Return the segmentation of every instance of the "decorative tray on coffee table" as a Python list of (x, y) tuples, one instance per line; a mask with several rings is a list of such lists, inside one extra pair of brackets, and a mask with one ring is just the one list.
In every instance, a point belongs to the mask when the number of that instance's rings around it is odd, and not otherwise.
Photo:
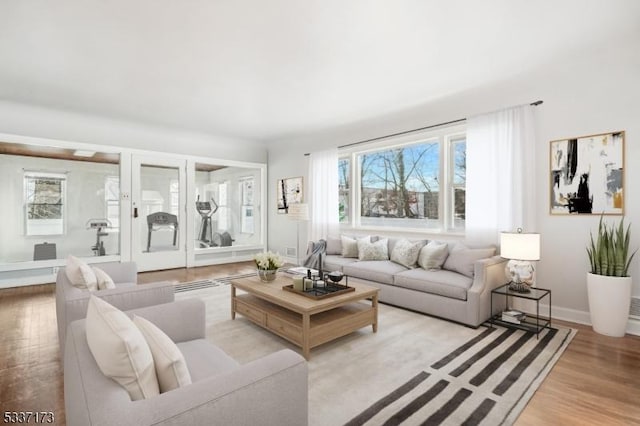
[(348, 287), (348, 278), (345, 274), (345, 285), (326, 280), (324, 286), (315, 286), (305, 291), (294, 289), (293, 285), (288, 285), (282, 286), (283, 290), (295, 293), (313, 299), (318, 300), (343, 294), (355, 291), (355, 287)]

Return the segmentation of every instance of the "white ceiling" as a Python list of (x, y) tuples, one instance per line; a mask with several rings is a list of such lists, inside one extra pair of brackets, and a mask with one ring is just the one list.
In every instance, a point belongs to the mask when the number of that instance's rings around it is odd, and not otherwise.
[(268, 141), (369, 119), (433, 101), (437, 98), (514, 76), (591, 46), (640, 35), (640, 0), (420, 0), (107, 0), (3, 0), (0, 4), (0, 99), (216, 134)]

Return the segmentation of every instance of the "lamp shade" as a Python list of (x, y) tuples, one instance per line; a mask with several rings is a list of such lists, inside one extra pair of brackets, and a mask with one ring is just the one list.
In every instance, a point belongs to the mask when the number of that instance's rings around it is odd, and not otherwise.
[(540, 260), (540, 234), (536, 233), (508, 232), (502, 232), (500, 235), (500, 246), (501, 251), (500, 256), (507, 259), (520, 260)]
[(305, 221), (309, 220), (309, 213), (308, 204), (304, 203), (297, 203), (295, 204), (290, 204), (288, 207), (288, 218), (292, 220), (299, 221)]

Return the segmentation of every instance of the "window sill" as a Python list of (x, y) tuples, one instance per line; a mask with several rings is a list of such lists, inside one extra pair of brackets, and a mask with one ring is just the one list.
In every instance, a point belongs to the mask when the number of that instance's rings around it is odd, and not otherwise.
[(390, 235), (409, 238), (414, 237), (417, 233), (421, 236), (428, 236), (432, 235), (442, 237), (444, 236), (459, 239), (464, 239), (466, 235), (464, 230), (456, 230), (444, 231), (440, 229), (410, 228), (384, 227), (361, 226), (356, 227), (341, 223), (340, 228), (341, 233), (360, 233), (362, 232), (374, 234)]

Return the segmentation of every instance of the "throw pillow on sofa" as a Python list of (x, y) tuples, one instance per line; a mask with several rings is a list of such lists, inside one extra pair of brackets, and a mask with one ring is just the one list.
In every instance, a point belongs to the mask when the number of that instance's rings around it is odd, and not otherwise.
[(185, 386), (192, 383), (190, 374), (185, 360), (183, 355), (176, 344), (159, 328), (151, 322), (141, 317), (134, 315), (133, 322), (142, 333), (151, 351), (159, 384), (160, 392), (162, 393)]
[(343, 257), (350, 258), (358, 258), (358, 240), (365, 240), (370, 242), (371, 238), (368, 236), (357, 239), (349, 237), (342, 235), (341, 240), (342, 251), (341, 253)]
[(91, 268), (95, 275), (97, 280), (97, 286), (98, 290), (109, 289), (116, 288), (115, 284), (110, 276), (105, 272), (101, 269), (96, 267)]
[(98, 289), (96, 275), (90, 266), (76, 257), (71, 255), (69, 255), (66, 260), (65, 274), (72, 285), (78, 288), (94, 291)]
[(472, 249), (465, 246), (459, 243), (452, 249), (443, 266), (444, 269), (457, 272), (469, 277), (474, 278), (474, 265), (476, 261), (494, 256), (496, 251), (495, 247)]
[(388, 249), (388, 240), (385, 238), (379, 239), (375, 242), (371, 242), (368, 238), (364, 239), (358, 239), (357, 243), (358, 255), (358, 259), (362, 261), (383, 260), (389, 260)]
[(159, 394), (159, 386), (151, 351), (143, 335), (133, 322), (127, 315), (103, 300), (95, 296), (91, 296), (88, 305), (86, 321), (86, 333), (88, 346), (99, 368), (104, 375), (111, 378), (125, 388), (133, 401), (150, 398)]
[(341, 240), (340, 238), (332, 237), (327, 237), (326, 242), (326, 248), (325, 250), (327, 255), (341, 255), (342, 253), (342, 247)]
[(415, 268), (418, 260), (418, 257), (422, 248), (425, 244), (425, 241), (412, 242), (407, 239), (400, 239), (395, 245), (391, 253), (390, 260), (403, 266), (410, 268)]
[(418, 261), (419, 266), (426, 270), (440, 270), (445, 262), (449, 254), (448, 245), (447, 243), (435, 241), (431, 241), (422, 248), (419, 254)]

